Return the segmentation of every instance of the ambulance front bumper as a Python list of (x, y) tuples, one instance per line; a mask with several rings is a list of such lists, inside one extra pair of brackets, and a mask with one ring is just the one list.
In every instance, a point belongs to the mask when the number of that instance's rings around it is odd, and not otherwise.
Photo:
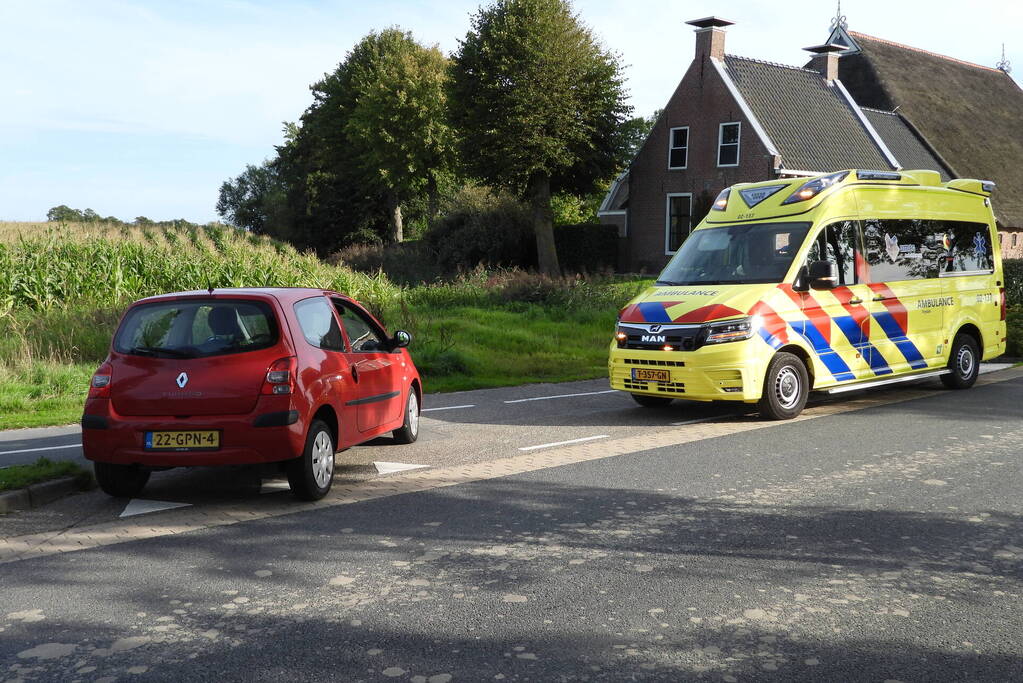
[(762, 360), (756, 346), (765, 346), (759, 338), (753, 338), (748, 340), (704, 346), (694, 351), (667, 351), (618, 348), (616, 342), (611, 345), (608, 368), (611, 388), (632, 393), (704, 401), (722, 400), (754, 402), (760, 399), (767, 358)]

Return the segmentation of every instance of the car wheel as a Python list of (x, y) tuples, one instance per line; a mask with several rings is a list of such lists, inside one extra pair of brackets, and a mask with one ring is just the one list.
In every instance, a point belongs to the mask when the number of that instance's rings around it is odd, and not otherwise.
[(800, 414), (806, 403), (809, 391), (808, 373), (801, 359), (794, 355), (786, 352), (779, 352), (772, 358), (765, 376), (762, 396), (759, 402), (759, 413), (764, 419), (779, 420), (791, 419)]
[(136, 465), (128, 465), (94, 462), (94, 472), (99, 487), (107, 494), (114, 497), (134, 497), (140, 493), (148, 481), (151, 472)]
[(966, 389), (971, 387), (975, 382), (978, 376), (980, 355), (978, 345), (973, 336), (963, 333), (958, 333), (954, 339), (947, 367), (951, 372), (940, 377), (946, 387), (954, 389)]
[(641, 406), (648, 408), (659, 408), (668, 406), (674, 399), (670, 397), (653, 396), (638, 394), (631, 394), (634, 401)]
[(409, 444), (415, 442), (418, 437), (420, 410), (417, 395), (414, 387), (410, 387), (407, 401), (404, 413), (404, 421), (402, 427), (392, 432), (395, 441), (400, 444)]
[(301, 500), (313, 501), (323, 498), (331, 488), (334, 468), (335, 445), (333, 436), (328, 426), (320, 420), (314, 420), (310, 427), (302, 456), (287, 462), (287, 473), (290, 487), (294, 495)]

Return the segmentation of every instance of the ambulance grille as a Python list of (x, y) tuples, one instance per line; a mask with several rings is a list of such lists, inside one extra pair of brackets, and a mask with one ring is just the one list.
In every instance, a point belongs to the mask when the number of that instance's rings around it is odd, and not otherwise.
[(624, 388), (628, 390), (642, 391), (646, 392), (651, 390), (651, 385), (655, 391), (662, 393), (672, 393), (681, 394), (685, 392), (685, 384), (680, 382), (672, 383), (655, 383), (637, 382), (626, 378), (623, 382)]
[(684, 367), (686, 364), (682, 361), (660, 360), (644, 359), (637, 359), (627, 358), (622, 360), (623, 364), (632, 365), (659, 366), (664, 367)]

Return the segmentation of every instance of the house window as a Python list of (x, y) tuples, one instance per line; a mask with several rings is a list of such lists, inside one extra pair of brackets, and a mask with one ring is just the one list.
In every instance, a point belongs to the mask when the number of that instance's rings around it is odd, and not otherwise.
[(1018, 233), (1013, 233), (1012, 238), (1012, 246), (1014, 249), (1017, 245), (1017, 243)]
[(691, 232), (692, 226), (691, 206), (692, 202), (692, 195), (688, 193), (667, 194), (665, 240), (665, 254), (670, 255), (675, 253)]
[(688, 137), (689, 128), (687, 127), (670, 128), (669, 153), (669, 169), (685, 169), (687, 165)]
[(740, 130), (740, 123), (738, 122), (720, 124), (719, 129), (718, 159), (717, 166), (738, 166), (739, 162)]

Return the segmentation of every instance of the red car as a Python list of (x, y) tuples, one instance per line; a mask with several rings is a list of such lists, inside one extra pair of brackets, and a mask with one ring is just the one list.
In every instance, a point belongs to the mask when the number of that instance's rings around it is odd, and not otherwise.
[(93, 461), (99, 486), (112, 496), (136, 496), (154, 470), (182, 466), (282, 463), (294, 494), (305, 501), (322, 498), (331, 488), (335, 452), (391, 432), (398, 443), (411, 443), (417, 439), (422, 389), (421, 379), (407, 350), (412, 336), (399, 329), (392, 338), (375, 318), (350, 297), (319, 289), (279, 288), (271, 289), (223, 289), (169, 294), (139, 300), (127, 310), (113, 339), (109, 356), (93, 376), (82, 419), (84, 457)]

